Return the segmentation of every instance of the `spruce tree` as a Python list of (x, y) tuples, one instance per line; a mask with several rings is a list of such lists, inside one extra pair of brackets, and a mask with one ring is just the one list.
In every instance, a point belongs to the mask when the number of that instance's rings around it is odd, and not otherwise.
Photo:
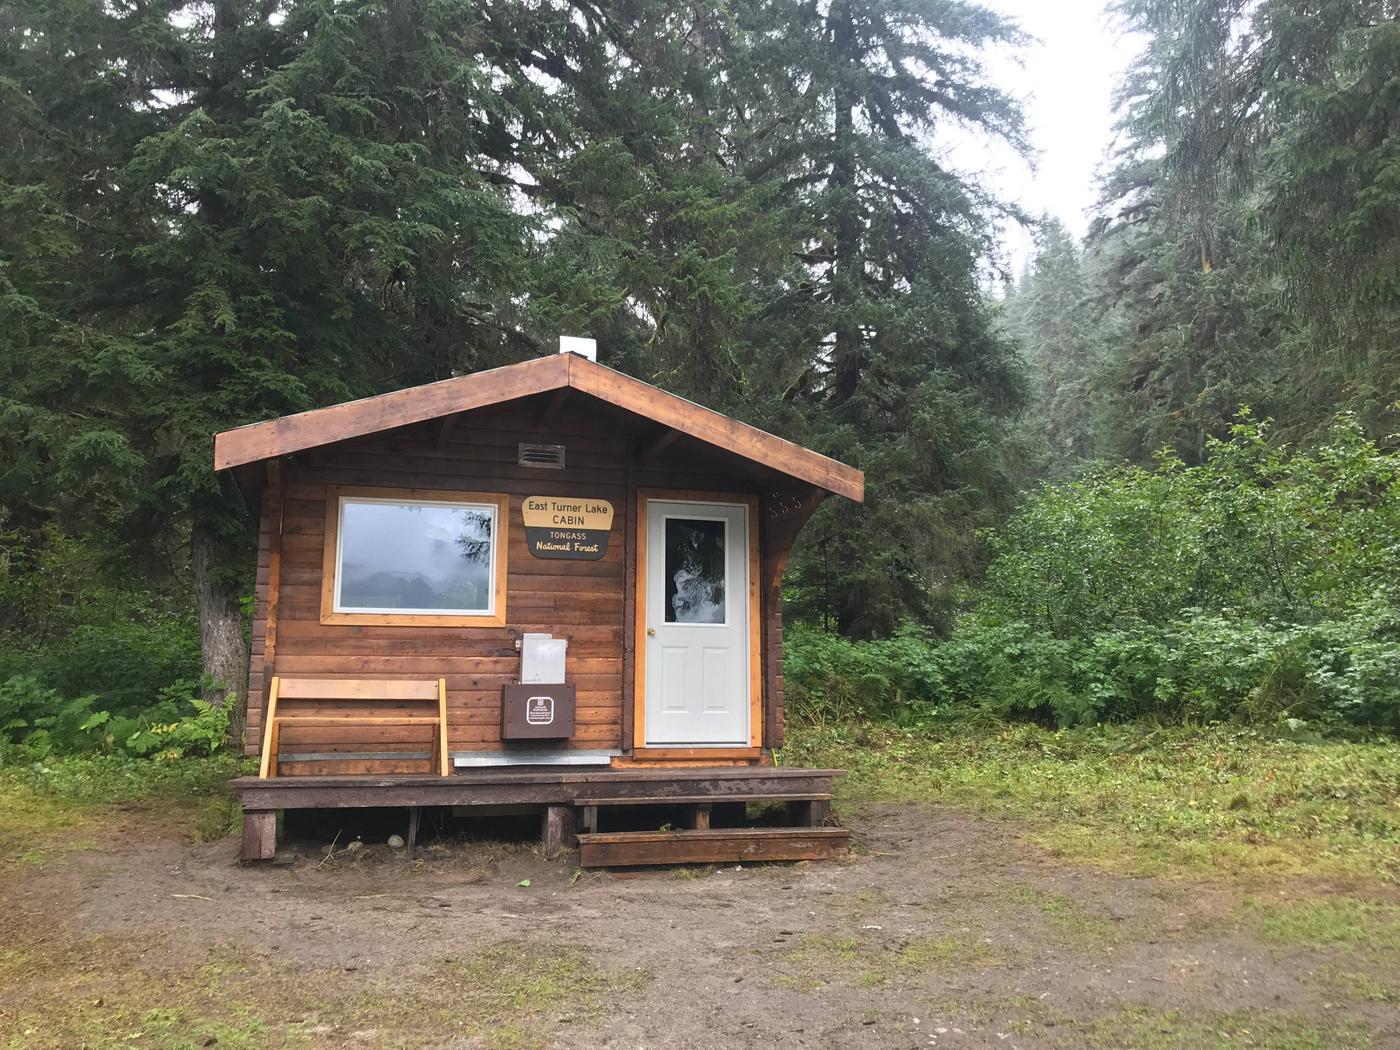
[(938, 620), (954, 584), (972, 563), (972, 530), (993, 515), (1009, 494), (1004, 434), (1022, 394), (1011, 346), (999, 334), (978, 276), (992, 250), (992, 217), (1005, 211), (964, 176), (940, 163), (932, 145), (949, 128), (1024, 146), (1018, 108), (986, 76), (979, 62), (987, 49), (1019, 43), (1015, 27), (987, 9), (961, 2), (835, 0), (830, 5), (786, 1), (743, 8), (754, 49), (750, 65), (762, 74), (742, 116), (756, 132), (746, 142), (749, 169), (776, 180), (795, 204), (802, 237), (784, 274), (774, 276), (769, 304), (757, 319), (755, 380), (777, 425), (867, 471), (866, 506), (827, 505), (809, 529), (794, 565), (795, 611), (828, 620), (845, 633), (867, 636), (891, 631), (902, 619)]
[(250, 2), (124, 7), (85, 0), (7, 6), (0, 27), (0, 128), (16, 146), (0, 156), (0, 384), (0, 502), (37, 534), (57, 521), (103, 548), (112, 565), (145, 572), (166, 563), (196, 591), (208, 671), (236, 691), (244, 658), (239, 596), (247, 593), (252, 531), (232, 486), (211, 471), (210, 435), (233, 425), (548, 352), (561, 330), (597, 335), (607, 362), (865, 467), (869, 504), (825, 509), (795, 567), (795, 609), (861, 635), (891, 630), (902, 618), (934, 618), (973, 559), (971, 533), (1008, 495), (1004, 434), (1020, 397), (1016, 364), (982, 291), (998, 204), (936, 158), (937, 137), (953, 125), (1022, 145), (1016, 108), (982, 73), (978, 54), (1019, 40), (1003, 19), (969, 3), (755, 0), (727, 6), (602, 8), (568, 1)]
[[(8, 89), (28, 106), (17, 113), (33, 130), (4, 172), (6, 201), (43, 201), (5, 226), (7, 307), (30, 318), (7, 335), (25, 354), (7, 354), (5, 438), (21, 470), (7, 472), (5, 497), (55, 465), (45, 489), (63, 508), (81, 508), (94, 492), (114, 511), (112, 546), (121, 550), (148, 540), (187, 545), (208, 671), (227, 689), (241, 691), (246, 655), (240, 606), (250, 553), (250, 526), (228, 482), (212, 472), (211, 435), (229, 426), (499, 362), (517, 352), (489, 305), (514, 293), (523, 257), (524, 221), (483, 174), (474, 119), (492, 98), (469, 5), (448, 3), (264, 5), (228, 0), (182, 10), (122, 9), (77, 1), (14, 9), (3, 40)], [(91, 48), (77, 69), (54, 58), (76, 43)], [(38, 252), (26, 221), (47, 223), (49, 246)], [(49, 154), (66, 149), (63, 168), (51, 168)]]
[(1355, 410), (1374, 433), (1393, 429), (1389, 408), (1400, 394), (1400, 361), (1392, 334), (1400, 315), (1400, 198), (1392, 174), (1400, 140), (1400, 25), (1388, 0), (1270, 0), (1247, 4), (1226, 0), (1124, 0), (1115, 7), (1126, 27), (1144, 35), (1148, 45), (1126, 78), (1121, 94), (1125, 147), (1107, 181), (1099, 240), (1110, 258), (1107, 284), (1129, 325), (1123, 330), (1122, 421), (1138, 431), (1128, 450), (1140, 454), (1162, 439), (1175, 442), (1186, 456), (1198, 455), (1207, 434), (1222, 435), (1242, 400), (1285, 421), (1279, 432), (1295, 438), (1321, 433), (1322, 423), (1341, 406)]
[(1093, 299), (1084, 253), (1060, 221), (1044, 216), (1040, 222), (1038, 250), (1005, 306), (1008, 331), (1017, 343), (1028, 374), (1029, 396), (1025, 422), (1029, 455), (1023, 480), (1063, 477), (1100, 454), (1102, 406), (1098, 391), (1104, 380), (1104, 346), (1101, 334), (1104, 318)]

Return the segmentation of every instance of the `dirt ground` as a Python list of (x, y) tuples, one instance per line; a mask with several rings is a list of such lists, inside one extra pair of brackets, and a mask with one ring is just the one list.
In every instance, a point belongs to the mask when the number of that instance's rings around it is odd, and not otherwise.
[(379, 843), (326, 859), (319, 843), (302, 842), (290, 863), (239, 867), (236, 839), (197, 844), (161, 829), (160, 813), (133, 809), (118, 829), (0, 879), (0, 1046), (696, 1047), (1400, 1047), (1393, 958), (1340, 943), (1290, 944), (1265, 935), (1261, 915), (1355, 889), (1342, 886), (1232, 886), (1114, 876), (1056, 859), (1029, 846), (1014, 826), (940, 808), (888, 804), (842, 813), (858, 844), (849, 861), (671, 872), (626, 878), (578, 871), (570, 858), (547, 862), (535, 846), (494, 842), (427, 843), (413, 861)]

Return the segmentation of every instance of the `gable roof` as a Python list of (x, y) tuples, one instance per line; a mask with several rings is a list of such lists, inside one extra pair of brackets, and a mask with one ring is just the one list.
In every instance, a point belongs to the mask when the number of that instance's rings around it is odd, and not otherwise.
[(564, 353), (243, 426), (215, 435), (215, 470), (233, 468), (307, 449), (542, 393), (570, 388), (835, 494), (862, 502), (864, 491), (864, 472), (571, 353)]

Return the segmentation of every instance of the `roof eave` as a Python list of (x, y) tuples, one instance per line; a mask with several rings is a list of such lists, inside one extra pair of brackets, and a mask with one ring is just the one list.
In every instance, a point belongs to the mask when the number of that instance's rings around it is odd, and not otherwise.
[(864, 496), (864, 473), (842, 463), (576, 355), (560, 354), (244, 426), (215, 435), (215, 470), (227, 469), (353, 438), (568, 387), (632, 413), (655, 420), (686, 435), (832, 493), (862, 503)]

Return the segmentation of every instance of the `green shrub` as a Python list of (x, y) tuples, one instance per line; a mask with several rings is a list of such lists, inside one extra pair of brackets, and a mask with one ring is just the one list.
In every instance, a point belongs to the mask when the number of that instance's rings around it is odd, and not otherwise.
[(985, 584), (946, 640), (907, 628), (891, 639), (859, 643), (793, 627), (785, 645), (785, 684), (793, 716), (810, 721), (879, 718), (907, 723), (937, 718), (1027, 719), (1064, 726), (1135, 719), (1276, 722), (1289, 719), (1400, 730), (1400, 453), (1381, 450), (1348, 418), (1340, 419), (1327, 443), (1303, 453), (1271, 445), (1268, 426), (1243, 414), (1228, 440), (1211, 442), (1205, 462), (1193, 467), (1164, 452), (1155, 470), (1126, 467), (1100, 470), (1072, 483), (1045, 487), (986, 542), (993, 555)]
[(984, 536), (993, 557), (972, 620), (979, 624), (1020, 623), (1062, 639), (1137, 624), (1163, 624), (1194, 609), (1231, 614), (1255, 623), (1315, 624), (1352, 615), (1379, 600), (1395, 608), (1400, 602), (1400, 453), (1379, 449), (1352, 418), (1338, 420), (1327, 443), (1305, 452), (1271, 445), (1269, 426), (1243, 415), (1228, 439), (1210, 442), (1205, 462), (1193, 467), (1164, 452), (1154, 471), (1129, 466), (1097, 470), (1073, 483), (1042, 488), (1004, 526)]
[(202, 670), (197, 627), (191, 618), (152, 614), (147, 621), (82, 625), (47, 646), (37, 649), (0, 652), (0, 678), (27, 674), (65, 696), (94, 695), (99, 707), (121, 715), (137, 715), (150, 707), (169, 684), (198, 677)]
[(0, 529), (0, 746), (31, 758), (96, 752), (130, 754), (208, 753), (223, 735), (227, 716), (199, 706), (201, 657), (197, 624), (179, 596), (163, 594), (138, 573), (119, 565), (94, 541), (77, 539), (53, 529), (30, 531)]
[(801, 718), (813, 722), (845, 720), (857, 716), (903, 719), (925, 716), (930, 702), (943, 688), (937, 651), (913, 629), (905, 628), (893, 639), (859, 642), (796, 625), (787, 631), (784, 643), (784, 674), (787, 708)]
[(1337, 726), (1350, 724), (1400, 731), (1400, 622), (1386, 607), (1370, 606), (1347, 618), (1310, 626), (1256, 623), (1236, 616), (1192, 610), (1161, 626), (1138, 625), (1065, 640), (1022, 623), (965, 626), (941, 643), (908, 631), (888, 641), (856, 642), (795, 626), (785, 641), (785, 685), (789, 710), (800, 720), (817, 723), (855, 718), (880, 718), (905, 723), (934, 719), (963, 720), (973, 714), (1003, 720), (1026, 718), (1063, 727), (1126, 720), (1276, 722), (1291, 719)]
[(133, 733), (123, 739), (122, 746), (131, 753), (141, 755), (158, 755), (169, 758), (211, 755), (218, 751), (226, 741), (230, 720), (230, 711), (228, 706), (211, 704), (200, 696), (202, 682), (181, 680), (162, 690), (159, 703), (146, 713), (144, 723)]
[(50, 756), (99, 752), (168, 758), (210, 755), (221, 749), (227, 735), (230, 717), (227, 707), (215, 707), (200, 697), (202, 682), (192, 680), (176, 682), (163, 688), (154, 702), (137, 715), (116, 716), (95, 706), (97, 698), (91, 694), (71, 699), (42, 684), (33, 676), (19, 675), (0, 682), (0, 750), (10, 749), (23, 759), (40, 760)]
[(94, 712), (95, 696), (88, 695), (70, 699), (43, 685), (34, 676), (20, 675), (0, 682), (0, 739), (19, 744), (26, 755), (40, 759), (53, 751), (77, 753), (98, 750), (98, 739), (92, 734), (105, 720), (105, 712)]

